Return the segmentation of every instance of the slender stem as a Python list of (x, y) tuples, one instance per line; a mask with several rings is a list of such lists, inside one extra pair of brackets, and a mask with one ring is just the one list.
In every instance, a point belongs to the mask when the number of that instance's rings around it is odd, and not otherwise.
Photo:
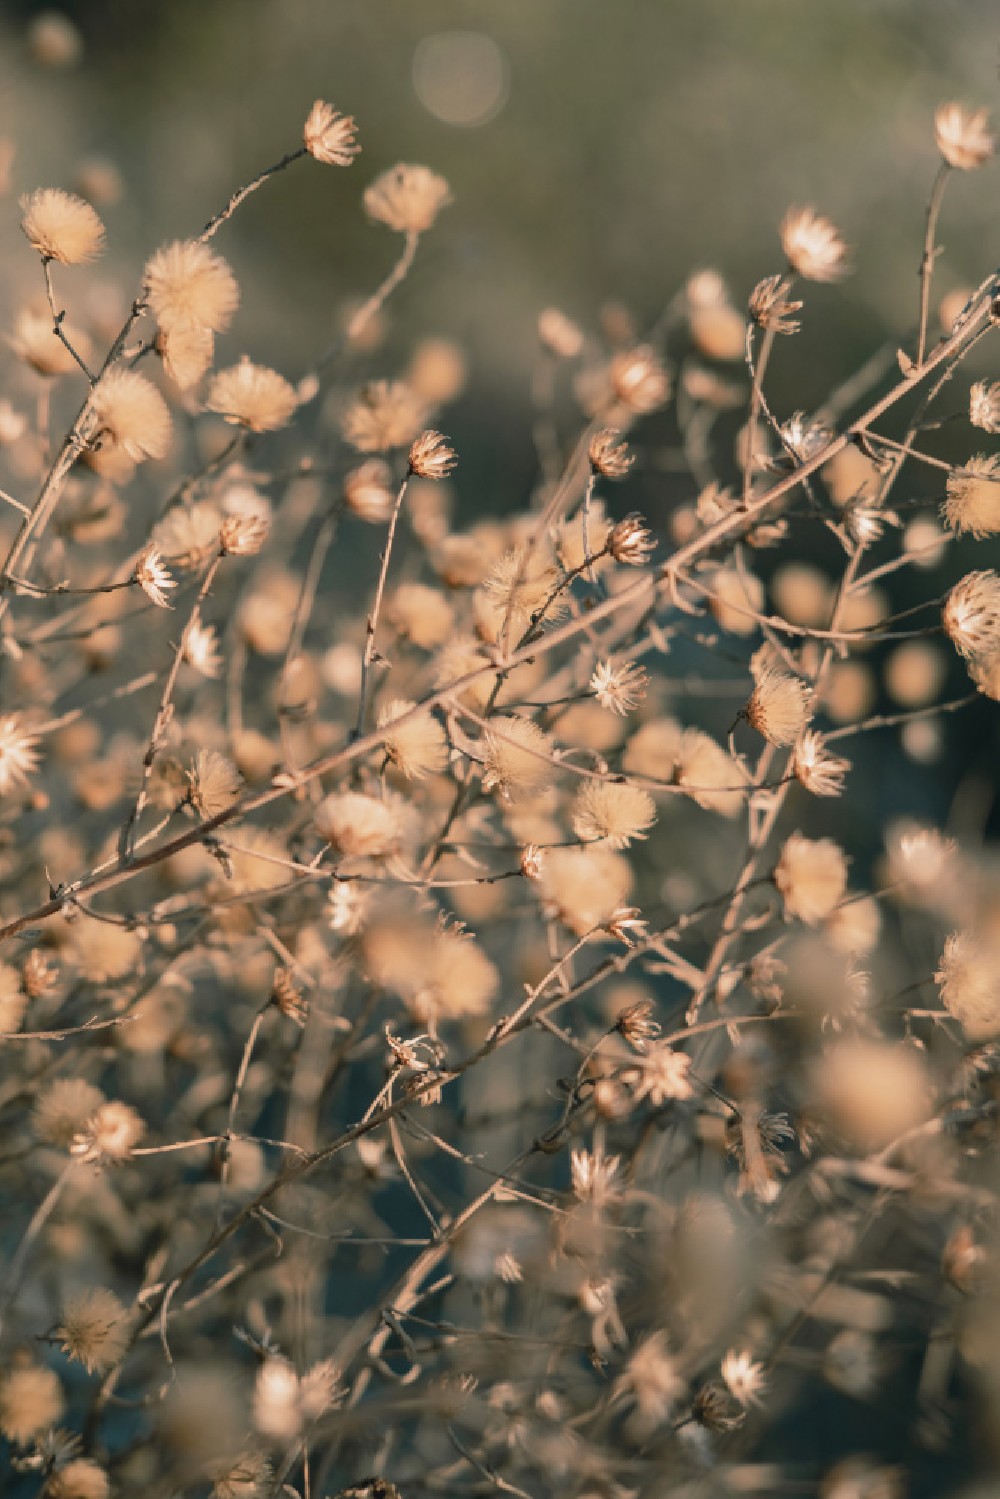
[(386, 543), (382, 554), (380, 570), (372, 609), (367, 619), (365, 648), (363, 657), (358, 709), (353, 737), (356, 742), (363, 732), (367, 711), (372, 663), (374, 659), (376, 635), (398, 519), (410, 476), (409, 471), (399, 488), (389, 522)]
[(936, 229), (945, 190), (951, 169), (946, 161), (941, 163), (933, 185), (928, 206), (923, 251), (920, 268), (920, 295), (916, 363), (918, 369), (923, 366), (926, 349), (930, 294), (934, 263), (938, 252), (935, 246)]

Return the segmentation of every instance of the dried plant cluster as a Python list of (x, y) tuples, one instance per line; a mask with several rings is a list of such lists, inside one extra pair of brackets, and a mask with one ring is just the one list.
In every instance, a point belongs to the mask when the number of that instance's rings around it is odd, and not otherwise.
[[(13, 310), (1, 413), (0, 1027), (4, 1262), (0, 1282), (0, 1428), (12, 1481), (56, 1499), (127, 1495), (567, 1495), (567, 1499), (789, 1491), (849, 1496), (901, 1493), (907, 1464), (966, 1464), (991, 1451), (1000, 1383), (996, 1144), (1000, 1027), (1000, 871), (984, 849), (872, 803), (869, 744), (886, 735), (914, 764), (933, 765), (953, 709), (983, 716), (1000, 696), (1000, 454), (979, 451), (1000, 429), (1000, 383), (963, 374), (1000, 322), (1000, 275), (934, 306), (932, 279), (945, 183), (993, 156), (988, 119), (954, 104), (942, 107), (915, 326), (892, 365), (874, 358), (814, 414), (777, 412), (767, 371), (852, 265), (841, 231), (812, 207), (791, 208), (745, 313), (716, 271), (697, 271), (647, 335), (615, 307), (596, 333), (550, 308), (539, 316), (538, 483), (514, 514), (454, 523), (463, 459), (448, 413), (465, 377), (461, 350), (424, 328), (406, 370), (388, 368), (380, 343), (390, 301), (452, 195), (428, 166), (399, 163), (362, 195), (371, 222), (400, 237), (397, 264), (346, 316), (336, 344), (283, 373), (240, 345), (240, 287), (224, 252), (228, 220), (277, 170), (358, 170), (355, 121), (318, 100), (297, 148), (245, 186), (201, 233), (151, 250), (123, 328), (112, 337), (85, 289), (111, 239), (91, 202), (45, 187), (21, 200), (26, 255), (38, 254), (40, 302)], [(959, 392), (967, 433), (963, 460), (938, 456)], [(668, 485), (657, 455), (667, 433), (691, 475)]]

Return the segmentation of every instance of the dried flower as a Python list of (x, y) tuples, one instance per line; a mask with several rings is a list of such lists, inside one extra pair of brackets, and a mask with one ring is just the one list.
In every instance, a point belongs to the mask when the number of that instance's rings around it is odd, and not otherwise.
[(942, 620), (945, 632), (960, 653), (967, 658), (989, 655), (1000, 650), (1000, 575), (990, 570), (981, 570), (969, 573), (949, 591), (942, 612)]
[(540, 313), (538, 319), (538, 336), (541, 343), (549, 352), (562, 359), (573, 359), (582, 351), (584, 339), (580, 328), (558, 309), (549, 307)]
[(440, 433), (433, 430), (426, 430), (415, 439), (410, 448), (409, 455), (409, 467), (411, 472), (425, 479), (438, 480), (445, 478), (455, 467), (457, 460), (455, 452), (448, 446), (446, 438)]
[[(11, 346), (20, 359), (42, 376), (52, 377), (77, 372), (79, 367), (69, 350), (53, 331), (53, 321), (50, 311), (26, 306), (18, 313), (10, 340)], [(60, 325), (64, 337), (82, 358), (87, 359), (91, 347), (90, 340), (84, 331), (64, 319)]]
[(485, 791), (496, 790), (505, 801), (545, 786), (551, 779), (554, 746), (550, 736), (532, 720), (517, 716), (494, 718), (482, 736), (483, 762), (482, 786)]
[(633, 950), (647, 941), (649, 936), (648, 923), (642, 916), (639, 908), (632, 906), (621, 906), (611, 912), (604, 924), (605, 929), (610, 936), (619, 941), (628, 949)]
[(615, 1027), (627, 1043), (639, 1054), (644, 1054), (648, 1047), (648, 1043), (657, 1039), (661, 1033), (661, 1026), (653, 1017), (654, 1003), (649, 1000), (641, 1000), (629, 1006), (618, 1015)]
[(402, 832), (398, 813), (393, 806), (362, 793), (341, 792), (328, 795), (315, 810), (314, 821), (321, 835), (343, 856), (378, 858), (395, 851)]
[(347, 473), (343, 481), (344, 498), (348, 509), (361, 519), (373, 524), (378, 524), (388, 520), (394, 505), (394, 492), (390, 486), (392, 478), (388, 467), (382, 459), (369, 459)]
[(646, 526), (645, 517), (635, 512), (631, 512), (612, 529), (607, 548), (612, 556), (618, 563), (634, 566), (644, 566), (656, 546), (656, 539)]
[(53, 1425), (63, 1412), (63, 1395), (59, 1379), (54, 1371), (34, 1363), (22, 1354), (0, 1379), (0, 1431), (13, 1443), (26, 1446), (36, 1434)]
[(606, 478), (618, 479), (626, 476), (634, 463), (634, 455), (629, 450), (627, 442), (621, 439), (621, 433), (615, 429), (602, 429), (593, 434), (589, 444), (588, 455), (592, 469)]
[(804, 730), (809, 720), (812, 702), (812, 691), (808, 684), (785, 671), (773, 661), (765, 660), (757, 664), (752, 663), (756, 684), (745, 709), (746, 716), (751, 725), (758, 730), (769, 743), (781, 747), (794, 744)]
[(683, 1100), (693, 1096), (693, 1086), (689, 1078), (691, 1059), (687, 1054), (674, 1049), (664, 1042), (658, 1042), (650, 1047), (642, 1059), (634, 1078), (634, 1088), (637, 1101), (647, 1097), (653, 1106), (659, 1107), (669, 1100)]
[(92, 403), (101, 453), (109, 450), (112, 459), (120, 453), (135, 464), (149, 458), (163, 458), (171, 441), (172, 427), (170, 413), (162, 396), (153, 384), (143, 376), (131, 370), (113, 369), (102, 377), (94, 389)]
[(189, 625), (184, 636), (183, 659), (204, 677), (214, 679), (220, 675), (223, 662), (215, 627), (194, 622)]
[(784, 843), (774, 875), (775, 884), (783, 896), (787, 916), (797, 918), (810, 925), (816, 925), (831, 913), (842, 899), (846, 888), (847, 862), (842, 849), (832, 839), (811, 840), (795, 832)]
[(71, 1143), (70, 1153), (82, 1161), (102, 1165), (119, 1164), (128, 1159), (144, 1133), (145, 1125), (137, 1113), (125, 1103), (113, 1100), (100, 1105)]
[(970, 423), (992, 434), (1000, 434), (1000, 381), (992, 382), (983, 380), (973, 384), (970, 389), (969, 410)]
[(230, 514), (222, 523), (219, 536), (221, 550), (231, 556), (255, 556), (262, 550), (269, 533), (269, 521), (263, 516), (250, 514)]
[(40, 189), (21, 198), (22, 230), (35, 250), (46, 260), (54, 260), (66, 265), (87, 263), (98, 257), (104, 249), (105, 231), (100, 218), (91, 205), (81, 198), (58, 189)]
[(801, 325), (793, 316), (802, 309), (802, 302), (790, 299), (788, 295), (792, 282), (786, 277), (779, 274), (764, 279), (758, 283), (751, 294), (748, 305), (750, 316), (757, 325), (776, 334), (793, 335), (799, 331)]
[(39, 736), (24, 728), (19, 714), (11, 714), (0, 719), (0, 796), (8, 794), (15, 786), (25, 784), (37, 768), (39, 756), (37, 748)]
[(140, 555), (136, 567), (135, 577), (143, 591), (157, 607), (172, 608), (167, 597), (167, 591), (176, 587), (176, 582), (162, 561), (160, 554), (154, 546), (148, 545)]
[(50, 1477), (44, 1491), (44, 1499), (110, 1499), (110, 1482), (106, 1470), (96, 1462), (88, 1458), (75, 1457), (55, 1468)]
[(483, 582), (482, 591), (477, 597), (477, 627), (483, 638), (519, 640), (529, 626), (537, 623), (544, 614), (551, 620), (564, 611), (565, 604), (557, 594), (559, 577), (555, 569), (540, 557), (526, 550), (512, 550), (505, 553), (493, 567)]
[(226, 331), (239, 304), (239, 287), (229, 263), (206, 244), (195, 240), (173, 242), (162, 247), (147, 262), (144, 274), (144, 289), (146, 301), (161, 330), (168, 335), (195, 332), (216, 334)]
[(211, 365), (214, 355), (215, 336), (209, 329), (201, 327), (175, 329), (167, 332), (161, 330), (156, 339), (156, 348), (168, 377), (181, 391), (188, 391), (195, 386)]
[(609, 378), (615, 399), (633, 413), (639, 415), (649, 413), (666, 403), (670, 393), (670, 380), (657, 352), (648, 344), (614, 355), (609, 367)]
[(82, 1079), (68, 1077), (55, 1079), (39, 1096), (33, 1109), (32, 1122), (34, 1131), (38, 1139), (57, 1148), (68, 1148), (73, 1138), (106, 1101), (100, 1089)]
[(318, 98), (312, 107), (303, 128), (303, 141), (308, 152), (320, 163), (348, 167), (362, 148), (355, 141), (357, 126), (354, 119), (339, 112), (329, 103)]
[(579, 848), (555, 848), (547, 851), (539, 883), (539, 890), (545, 907), (576, 935), (581, 936), (605, 928), (613, 915), (622, 909), (631, 884), (631, 871), (627, 861), (618, 853), (605, 846)]
[[(410, 779), (420, 779), (430, 774), (436, 774), (445, 768), (448, 758), (448, 745), (444, 730), (438, 721), (430, 712), (419, 711), (415, 702), (403, 699), (392, 699), (380, 709), (377, 722), (388, 755), (401, 774)], [(409, 714), (405, 722), (396, 722)]]
[(258, 433), (279, 430), (290, 421), (298, 405), (298, 398), (292, 385), (272, 368), (255, 364), (244, 354), (238, 364), (216, 374), (211, 384), (206, 404), (208, 410), (218, 413), (230, 424), (239, 425)]
[(825, 739), (817, 731), (807, 730), (797, 743), (793, 760), (793, 772), (803, 787), (814, 795), (822, 797), (834, 797), (842, 794), (844, 787), (844, 777), (850, 768), (850, 762), (833, 754), (827, 749)]
[(677, 743), (674, 779), (699, 806), (727, 817), (736, 817), (745, 804), (750, 777), (745, 765), (727, 752), (708, 733), (692, 728), (683, 731)]
[(384, 224), (395, 232), (419, 234), (430, 229), (440, 211), (452, 201), (450, 189), (446, 181), (425, 166), (400, 163), (379, 176), (365, 191), (363, 200), (365, 209), (370, 218)]
[(788, 210), (780, 226), (780, 236), (783, 250), (791, 267), (806, 279), (818, 282), (831, 282), (841, 279), (848, 271), (848, 248), (834, 224), (811, 207), (800, 208), (794, 207)]
[(721, 1374), (726, 1387), (744, 1409), (751, 1405), (760, 1406), (760, 1397), (766, 1388), (767, 1382), (764, 1367), (761, 1363), (754, 1362), (751, 1352), (747, 1349), (738, 1350), (730, 1349), (723, 1358), (721, 1365)]
[(424, 403), (408, 385), (401, 381), (376, 380), (364, 386), (346, 408), (342, 420), (342, 428), (346, 441), (361, 452), (380, 452), (411, 445), (424, 426), (425, 410)]
[(602, 707), (620, 716), (625, 716), (634, 710), (646, 698), (648, 675), (644, 667), (634, 662), (624, 662), (617, 666), (609, 661), (598, 663), (590, 679), (590, 690)]
[(64, 1307), (62, 1321), (57, 1330), (64, 1352), (71, 1358), (83, 1364), (89, 1373), (106, 1370), (118, 1363), (127, 1349), (129, 1336), (125, 1307), (114, 1293), (102, 1287), (94, 1287), (70, 1299)]
[(571, 1175), (573, 1191), (579, 1202), (590, 1202), (598, 1209), (619, 1196), (619, 1187), (614, 1181), (620, 1162), (619, 1156), (606, 1157), (599, 1148), (592, 1153), (582, 1150), (571, 1151)]
[(209, 819), (227, 810), (238, 797), (243, 785), (242, 778), (235, 766), (227, 757), (212, 749), (200, 749), (186, 774), (189, 796), (192, 805), (201, 817)]
[(202, 501), (187, 506), (175, 505), (153, 529), (151, 544), (174, 565), (183, 569), (198, 569), (221, 548), (220, 533), (223, 519), (218, 509), (210, 502)]
[(641, 1440), (652, 1434), (669, 1416), (674, 1406), (683, 1396), (686, 1386), (677, 1362), (668, 1352), (666, 1334), (658, 1329), (645, 1338), (631, 1353), (625, 1369), (615, 1382), (613, 1397), (635, 1407), (631, 1420), (637, 1437)]
[(947, 102), (937, 108), (934, 121), (936, 143), (941, 156), (951, 167), (964, 171), (971, 171), (984, 165), (996, 151), (996, 141), (989, 129), (989, 115), (986, 109), (970, 111), (958, 102)]
[(938, 969), (934, 975), (942, 1001), (947, 1011), (959, 1021), (970, 1041), (979, 1042), (1000, 1036), (1000, 976), (996, 948), (967, 931), (956, 931), (947, 938)]
[(294, 978), (292, 970), (288, 968), (280, 968), (276, 972), (272, 988), (272, 1002), (283, 1016), (302, 1028), (308, 1019), (309, 1003)]
[(647, 792), (631, 783), (593, 779), (583, 782), (576, 797), (572, 813), (572, 823), (575, 833), (584, 842), (604, 840), (614, 849), (627, 848), (632, 840), (645, 838), (656, 817), (655, 804)]
[(529, 842), (523, 846), (520, 853), (519, 864), (522, 873), (526, 879), (536, 881), (540, 879), (543, 871), (545, 858), (544, 851), (534, 844)]
[(448, 641), (452, 637), (454, 626), (454, 611), (440, 590), (418, 583), (404, 583), (399, 586), (386, 607), (386, 615), (397, 632), (416, 646), (424, 650), (432, 650)]
[(946, 496), (941, 512), (946, 525), (958, 534), (969, 533), (977, 540), (1000, 531), (1000, 455), (975, 455), (968, 460), (962, 468), (949, 473), (946, 483)]

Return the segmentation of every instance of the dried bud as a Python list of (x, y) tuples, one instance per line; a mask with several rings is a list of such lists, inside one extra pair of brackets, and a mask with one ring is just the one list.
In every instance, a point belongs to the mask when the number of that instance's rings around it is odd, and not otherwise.
[(333, 106), (322, 100), (316, 100), (310, 112), (303, 128), (303, 141), (308, 152), (321, 163), (348, 167), (361, 149), (355, 139), (357, 127), (355, 120), (338, 112)]
[(791, 267), (806, 279), (818, 282), (832, 282), (843, 278), (849, 270), (848, 247), (831, 221), (811, 208), (793, 208), (788, 209), (780, 227), (782, 248)]
[(670, 395), (670, 381), (657, 352), (648, 345), (643, 345), (616, 355), (611, 362), (609, 373), (615, 399), (635, 414), (646, 414), (664, 405)]
[(409, 453), (409, 466), (412, 473), (429, 480), (439, 480), (445, 478), (455, 467), (457, 460), (455, 452), (448, 446), (446, 438), (439, 432), (429, 429), (419, 435), (411, 446)]
[(639, 1054), (644, 1054), (647, 1049), (647, 1043), (658, 1039), (661, 1033), (661, 1025), (652, 1017), (654, 1007), (652, 1001), (642, 1000), (628, 1007), (617, 1017), (616, 1028), (626, 1042)]
[(984, 165), (996, 151), (996, 140), (989, 130), (989, 116), (987, 110), (969, 111), (956, 101), (940, 105), (935, 114), (935, 137), (939, 152), (948, 165), (961, 171), (972, 171)]
[(748, 308), (751, 317), (757, 325), (776, 334), (792, 335), (799, 331), (801, 325), (793, 316), (802, 309), (803, 302), (789, 299), (788, 295), (791, 285), (790, 279), (781, 275), (773, 275), (759, 282), (750, 296)]
[(235, 556), (252, 556), (260, 552), (267, 538), (269, 529), (267, 520), (258, 515), (246, 514), (235, 514), (228, 517), (222, 524), (220, 534), (220, 544), (223, 552)]
[(612, 557), (619, 563), (634, 566), (643, 566), (657, 545), (654, 535), (646, 528), (645, 517), (633, 511), (613, 528), (608, 543), (608, 549)]
[(533, 843), (527, 843), (522, 848), (519, 861), (521, 872), (527, 880), (538, 881), (542, 876), (544, 860), (544, 852)]
[(135, 576), (137, 582), (149, 599), (158, 607), (171, 608), (166, 591), (177, 587), (176, 583), (169, 571), (162, 562), (160, 555), (156, 548), (151, 545), (146, 547), (138, 559)]
[(629, 472), (634, 461), (634, 455), (629, 452), (627, 442), (619, 441), (621, 434), (617, 429), (604, 429), (595, 433), (590, 440), (588, 455), (592, 469), (606, 478), (622, 478)]
[(284, 1017), (290, 1019), (301, 1028), (305, 1025), (309, 1010), (309, 1005), (295, 981), (291, 970), (287, 968), (280, 968), (275, 975), (272, 991), (272, 1002)]

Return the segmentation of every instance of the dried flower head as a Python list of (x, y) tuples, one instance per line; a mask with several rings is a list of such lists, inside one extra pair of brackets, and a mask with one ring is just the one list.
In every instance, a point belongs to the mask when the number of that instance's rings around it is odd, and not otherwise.
[(102, 377), (94, 389), (92, 405), (101, 453), (110, 450), (112, 457), (122, 454), (134, 464), (149, 458), (163, 458), (168, 450), (172, 433), (171, 416), (163, 397), (153, 384), (143, 376), (131, 370), (113, 369)]
[(695, 727), (683, 731), (677, 743), (674, 779), (699, 806), (727, 817), (737, 817), (745, 804), (750, 777), (745, 765), (726, 751), (709, 735)]
[[(429, 711), (418, 711), (415, 701), (394, 698), (380, 709), (377, 722), (388, 755), (401, 774), (410, 779), (419, 779), (444, 769), (448, 760), (448, 745), (444, 729)], [(403, 723), (397, 721), (409, 715)]]
[(207, 500), (188, 505), (176, 505), (154, 526), (150, 543), (174, 565), (183, 569), (197, 569), (208, 561), (220, 548), (220, 533), (223, 518), (216, 506)]
[(781, 747), (794, 744), (806, 728), (811, 712), (813, 694), (809, 685), (800, 678), (793, 676), (772, 660), (751, 663), (755, 678), (755, 687), (746, 705), (745, 712), (748, 721), (771, 744)]
[(761, 1404), (760, 1396), (764, 1393), (767, 1383), (764, 1367), (761, 1363), (755, 1362), (749, 1349), (730, 1349), (723, 1358), (721, 1365), (721, 1376), (728, 1390), (744, 1408)]
[(256, 365), (245, 354), (238, 364), (218, 373), (211, 383), (206, 404), (208, 410), (218, 413), (230, 424), (239, 425), (257, 433), (278, 430), (290, 421), (298, 405), (298, 398), (294, 388), (284, 377), (269, 367)]
[(147, 263), (144, 274), (145, 299), (161, 330), (170, 335), (195, 331), (216, 334), (226, 331), (239, 304), (239, 286), (227, 261), (204, 243), (194, 240), (172, 242), (160, 248)]
[(613, 1398), (634, 1408), (629, 1421), (636, 1437), (640, 1442), (650, 1435), (667, 1420), (676, 1403), (685, 1396), (686, 1384), (677, 1360), (668, 1352), (666, 1334), (661, 1330), (657, 1330), (645, 1338), (631, 1353), (625, 1368), (613, 1387)]
[(1000, 650), (1000, 575), (990, 570), (982, 570), (969, 573), (949, 591), (942, 612), (942, 619), (945, 632), (960, 653), (967, 658), (990, 655)]
[(303, 127), (303, 141), (308, 153), (321, 163), (340, 166), (349, 166), (361, 149), (355, 140), (357, 127), (354, 119), (339, 112), (328, 102), (318, 99), (312, 107)]
[(934, 975), (943, 1005), (960, 1023), (971, 1041), (980, 1042), (1000, 1036), (1000, 972), (998, 968), (996, 947), (967, 931), (958, 931), (950, 934), (946, 941), (938, 969)]
[(555, 848), (547, 851), (538, 887), (545, 907), (576, 935), (581, 936), (605, 928), (614, 914), (622, 909), (631, 886), (631, 870), (625, 857), (605, 846), (580, 848)]
[(293, 972), (290, 968), (284, 967), (277, 970), (273, 981), (271, 997), (273, 1004), (283, 1016), (302, 1028), (308, 1019), (309, 1003), (295, 979)]
[(554, 745), (549, 735), (532, 720), (518, 716), (492, 718), (482, 737), (483, 763), (482, 785), (485, 791), (496, 790), (502, 799), (511, 800), (547, 785), (552, 778)]
[(0, 1379), (0, 1429), (10, 1442), (26, 1446), (36, 1434), (54, 1425), (63, 1412), (63, 1395), (59, 1379), (54, 1371), (33, 1362), (26, 1356), (20, 1356)]
[(341, 420), (345, 440), (360, 452), (381, 452), (409, 446), (417, 437), (424, 425), (425, 413), (424, 403), (408, 385), (401, 381), (376, 380), (365, 385), (348, 405)]
[(596, 431), (589, 442), (588, 457), (593, 471), (607, 478), (618, 479), (626, 476), (634, 463), (634, 455), (629, 450), (628, 445), (618, 430), (609, 428)]
[(39, 756), (38, 748), (39, 736), (23, 726), (21, 714), (11, 714), (0, 719), (0, 796), (6, 795), (16, 786), (25, 784), (37, 768)]
[(396, 851), (402, 832), (398, 811), (391, 805), (359, 792), (339, 792), (327, 796), (316, 809), (314, 819), (317, 828), (323, 837), (341, 854), (348, 857), (379, 858)]
[(227, 810), (238, 797), (243, 785), (242, 777), (234, 765), (227, 757), (212, 749), (200, 749), (186, 775), (190, 802), (201, 817), (209, 819)]
[(432, 650), (448, 641), (452, 636), (454, 625), (454, 612), (449, 602), (440, 590), (420, 583), (402, 583), (395, 592), (386, 607), (386, 616), (399, 634), (421, 649)]
[(832, 282), (840, 279), (848, 273), (848, 248), (834, 224), (811, 207), (793, 207), (786, 212), (780, 227), (780, 237), (783, 250), (791, 268), (808, 280), (819, 282)]
[(850, 762), (829, 752), (822, 734), (808, 729), (796, 744), (792, 770), (802, 786), (814, 795), (822, 797), (835, 797), (843, 793), (845, 776), (850, 767)]
[(972, 171), (984, 165), (994, 154), (997, 142), (989, 129), (989, 115), (986, 109), (970, 111), (958, 102), (946, 102), (937, 107), (934, 122), (936, 143), (941, 156), (951, 167), (964, 171)]
[(400, 163), (379, 176), (365, 191), (363, 200), (365, 210), (372, 219), (399, 233), (418, 234), (430, 229), (440, 211), (452, 201), (450, 188), (444, 179), (425, 166)]
[(795, 832), (784, 843), (774, 875), (775, 884), (783, 897), (787, 916), (797, 918), (810, 925), (815, 925), (831, 914), (842, 898), (846, 889), (847, 861), (842, 849), (832, 839), (811, 840)]
[(82, 1363), (89, 1373), (106, 1370), (117, 1364), (127, 1349), (129, 1333), (125, 1307), (114, 1293), (102, 1287), (94, 1287), (70, 1299), (65, 1305), (61, 1322), (57, 1330), (64, 1351), (70, 1358)]
[(975, 455), (968, 460), (962, 468), (949, 473), (946, 483), (946, 494), (941, 513), (946, 525), (958, 534), (970, 533), (976, 540), (1000, 531), (1000, 455)]
[(613, 527), (608, 543), (608, 549), (612, 557), (621, 564), (643, 567), (656, 547), (656, 539), (646, 526), (645, 517), (635, 512), (631, 512)]
[(666, 403), (670, 394), (670, 379), (657, 352), (647, 344), (616, 354), (609, 365), (609, 379), (615, 400), (633, 414), (642, 415), (657, 409)]
[(572, 825), (577, 836), (584, 842), (605, 841), (614, 849), (627, 848), (632, 840), (645, 838), (656, 817), (655, 803), (646, 791), (627, 782), (594, 779), (584, 781), (580, 787), (572, 811)]
[[(42, 376), (51, 377), (74, 373), (80, 368), (66, 345), (54, 332), (52, 315), (49, 311), (29, 306), (21, 309), (18, 313), (10, 340), (11, 346), (20, 359)], [(84, 360), (88, 357), (91, 347), (90, 339), (85, 332), (64, 319), (60, 326), (65, 338)]]
[(648, 1048), (634, 1075), (634, 1089), (637, 1100), (648, 1098), (653, 1107), (659, 1107), (669, 1100), (683, 1100), (693, 1096), (693, 1086), (689, 1077), (691, 1058), (686, 1054), (673, 1048), (664, 1042), (658, 1042)]
[(270, 532), (269, 520), (264, 516), (247, 513), (229, 514), (222, 523), (219, 537), (221, 550), (231, 556), (256, 556), (262, 549)]
[(91, 1458), (73, 1457), (68, 1461), (57, 1466), (51, 1474), (44, 1492), (45, 1499), (109, 1499), (111, 1488), (107, 1471)]
[(372, 524), (378, 524), (388, 520), (393, 508), (395, 495), (391, 485), (391, 476), (388, 466), (383, 460), (375, 458), (367, 460), (346, 474), (343, 481), (344, 500), (348, 509), (359, 518)]
[(129, 1158), (145, 1131), (144, 1122), (134, 1110), (123, 1102), (113, 1100), (100, 1105), (71, 1143), (70, 1153), (82, 1161), (102, 1165), (120, 1164)]
[(1000, 381), (991, 382), (984, 380), (975, 383), (970, 387), (969, 418), (972, 424), (991, 434), (1000, 434)]
[(584, 342), (584, 337), (579, 327), (557, 308), (550, 307), (543, 310), (538, 317), (538, 337), (543, 347), (558, 358), (573, 359), (581, 352)]
[(751, 294), (748, 305), (749, 314), (757, 325), (776, 334), (793, 335), (799, 331), (801, 325), (794, 316), (802, 309), (802, 302), (790, 299), (788, 295), (792, 284), (787, 277), (777, 274), (764, 279), (758, 283)]
[(574, 1194), (580, 1202), (588, 1202), (599, 1208), (616, 1199), (620, 1193), (620, 1186), (615, 1180), (620, 1162), (619, 1156), (606, 1156), (598, 1147), (592, 1152), (577, 1150), (571, 1151), (571, 1180)]
[(37, 1138), (47, 1144), (65, 1149), (106, 1100), (100, 1089), (83, 1079), (67, 1077), (56, 1079), (40, 1093), (32, 1112), (32, 1125)]
[(411, 445), (409, 453), (409, 467), (411, 472), (425, 479), (438, 480), (445, 478), (454, 468), (457, 462), (457, 457), (453, 449), (448, 446), (447, 440), (441, 433), (429, 429), (420, 434)]
[(616, 1028), (628, 1045), (639, 1054), (643, 1054), (647, 1051), (649, 1042), (657, 1040), (661, 1033), (662, 1027), (653, 1017), (654, 1009), (653, 1000), (639, 1000), (625, 1008), (617, 1017)]
[(481, 593), (477, 597), (477, 628), (484, 638), (517, 642), (530, 625), (537, 623), (544, 613), (551, 620), (566, 609), (563, 600), (556, 596), (559, 574), (543, 557), (525, 549), (507, 551), (498, 561), (484, 580)]
[(647, 695), (648, 675), (644, 667), (637, 663), (625, 661), (619, 665), (606, 661), (598, 664), (590, 679), (589, 688), (601, 706), (618, 715), (625, 716), (639, 706)]
[(201, 675), (210, 679), (216, 679), (221, 673), (223, 660), (215, 626), (202, 624), (196, 621), (189, 624), (184, 636), (183, 651), (183, 659)]
[(157, 607), (172, 608), (167, 597), (167, 591), (176, 587), (176, 582), (162, 561), (160, 554), (154, 546), (148, 545), (140, 555), (136, 567), (135, 578), (142, 590)]
[(92, 206), (83, 199), (58, 189), (40, 189), (21, 198), (22, 230), (35, 250), (46, 260), (54, 260), (66, 265), (86, 263), (98, 257), (104, 249), (105, 231), (101, 219)]
[(201, 379), (211, 365), (214, 355), (215, 337), (211, 330), (203, 327), (173, 329), (168, 332), (161, 330), (156, 338), (156, 349), (161, 358), (166, 375), (181, 392), (191, 390)]

